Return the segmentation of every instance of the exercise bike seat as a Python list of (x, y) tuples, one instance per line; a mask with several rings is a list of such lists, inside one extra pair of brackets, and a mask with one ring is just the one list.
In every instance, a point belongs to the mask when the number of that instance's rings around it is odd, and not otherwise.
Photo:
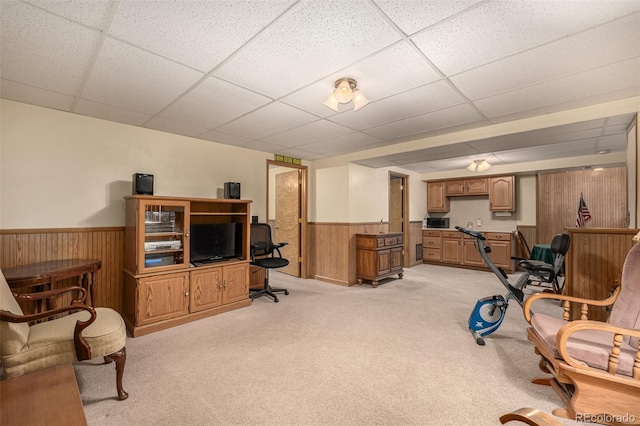
[(554, 266), (550, 264), (543, 261), (524, 259), (517, 264), (524, 269), (531, 272), (545, 272), (554, 273)]

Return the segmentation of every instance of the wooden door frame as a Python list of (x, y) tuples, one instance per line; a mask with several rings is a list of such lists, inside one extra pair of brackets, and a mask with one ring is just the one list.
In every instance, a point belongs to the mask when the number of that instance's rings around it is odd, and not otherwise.
[(410, 267), (409, 238), (409, 175), (404, 174), (392, 171), (389, 171), (388, 182), (388, 210), (389, 219), (391, 216), (390, 212), (391, 206), (391, 196), (390, 185), (391, 177), (401, 178), (403, 187), (402, 194), (403, 198), (402, 213), (403, 221), (402, 219), (403, 229), (403, 248), (404, 252), (403, 257), (403, 267)]
[(301, 170), (299, 218), (301, 217), (299, 242), (302, 260), (300, 262), (300, 278), (308, 278), (308, 255), (307, 232), (307, 193), (308, 171), (308, 167), (300, 165), (293, 164), (272, 160), (267, 160), (266, 167), (266, 220), (269, 221), (269, 205), (270, 191), (269, 170), (270, 166), (275, 166)]

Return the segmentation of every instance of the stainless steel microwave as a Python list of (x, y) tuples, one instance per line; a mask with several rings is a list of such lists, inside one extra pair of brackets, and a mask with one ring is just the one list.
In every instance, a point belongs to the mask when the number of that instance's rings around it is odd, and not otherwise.
[(450, 225), (449, 218), (426, 218), (426, 227), (429, 228), (449, 228)]

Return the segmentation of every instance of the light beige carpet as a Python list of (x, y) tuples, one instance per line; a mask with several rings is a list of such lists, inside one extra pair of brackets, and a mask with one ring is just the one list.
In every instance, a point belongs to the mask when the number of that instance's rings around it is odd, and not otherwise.
[[(486, 347), (477, 346), (466, 324), (477, 299), (494, 294), (505, 294), (505, 290), (492, 273), (428, 265), (420, 265), (406, 270), (404, 279), (385, 280), (375, 290), (369, 285), (344, 287), (313, 280), (301, 280), (277, 273), (272, 274), (272, 286), (287, 286), (291, 295), (281, 296), (278, 304), (267, 298), (256, 299), (252, 306), (142, 337), (128, 339), (124, 384), (130, 398), (122, 402), (115, 400), (115, 368), (86, 362), (75, 366), (87, 418), (90, 425), (500, 425), (499, 416), (522, 407), (533, 407), (549, 413), (561, 403), (552, 389), (530, 383), (531, 378), (540, 375), (532, 344), (526, 340), (525, 325), (520, 306), (512, 301), (501, 329), (486, 338)], [(578, 424), (560, 418), (562, 424)]]

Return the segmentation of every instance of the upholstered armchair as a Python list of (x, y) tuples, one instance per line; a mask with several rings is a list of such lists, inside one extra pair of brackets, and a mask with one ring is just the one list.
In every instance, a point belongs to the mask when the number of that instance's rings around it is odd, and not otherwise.
[[(81, 287), (72, 287), (19, 295), (13, 294), (3, 274), (0, 271), (0, 357), (5, 378), (11, 378), (56, 365), (103, 357), (106, 364), (115, 361), (116, 371), (116, 386), (119, 401), (128, 397), (122, 386), (122, 381), (126, 358), (125, 346), (126, 340), (126, 328), (123, 320), (117, 312), (108, 308), (93, 308), (83, 303), (86, 298), (86, 291)], [(58, 308), (49, 309), (33, 314), (24, 314), (17, 300), (32, 301), (52, 300), (70, 291), (81, 296), (72, 300), (71, 305)], [(55, 315), (60, 317), (52, 319)], [(64, 313), (69, 315), (59, 316)]]
[[(528, 337), (535, 345), (535, 352), (541, 356), (540, 369), (551, 376), (535, 379), (533, 383), (551, 385), (564, 402), (566, 408), (559, 408), (553, 411), (555, 415), (572, 419), (609, 424), (614, 422), (634, 424), (640, 423), (640, 242), (629, 251), (623, 266), (621, 284), (607, 300), (597, 301), (547, 293), (534, 294), (527, 299), (523, 307), (525, 318), (531, 326), (528, 330)], [(540, 299), (552, 299), (563, 302), (563, 320), (543, 313), (532, 313), (532, 309)], [(589, 308), (595, 306), (603, 308), (612, 306), (608, 322), (588, 321)], [(581, 320), (570, 321), (570, 304), (580, 306)]]

